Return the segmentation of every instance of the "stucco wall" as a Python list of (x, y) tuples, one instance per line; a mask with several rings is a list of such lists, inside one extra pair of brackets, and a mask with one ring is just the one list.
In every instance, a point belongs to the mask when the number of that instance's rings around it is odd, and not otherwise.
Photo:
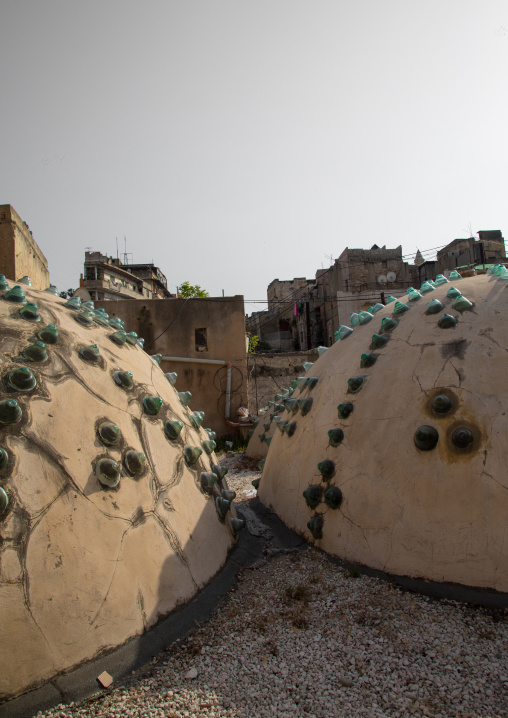
[(35, 289), (46, 289), (49, 285), (49, 275), (47, 261), (31, 234), (27, 226), (19, 216), (11, 205), (0, 205), (0, 272), (14, 281), (28, 274)]
[[(145, 340), (145, 347), (149, 354), (205, 360), (199, 363), (184, 361), (162, 360), (161, 367), (166, 372), (176, 372), (178, 376), (176, 387), (178, 391), (191, 391), (193, 408), (205, 412), (204, 425), (213, 429), (219, 436), (228, 435), (235, 432), (224, 420), (226, 396), (226, 366), (219, 364), (207, 364), (209, 360), (232, 362), (231, 420), (236, 421), (236, 408), (247, 405), (247, 378), (244, 303), (242, 295), (232, 297), (189, 299), (118, 300), (95, 302), (96, 307), (103, 307), (112, 317), (115, 313), (124, 320), (129, 331), (134, 331)], [(196, 351), (195, 330), (206, 328), (207, 350)]]

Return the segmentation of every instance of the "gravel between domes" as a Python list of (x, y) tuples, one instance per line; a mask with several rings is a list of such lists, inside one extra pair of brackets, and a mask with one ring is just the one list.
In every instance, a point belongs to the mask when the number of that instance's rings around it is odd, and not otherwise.
[[(311, 549), (284, 554), (279, 553), (240, 573), (238, 584), (219, 605), (212, 618), (185, 640), (172, 645), (150, 665), (120, 685), (82, 703), (58, 707), (36, 716), (130, 716), (159, 718), (227, 717), (327, 718), (332, 717), (415, 716), (487, 718), (508, 717), (508, 613), (478, 608), (450, 601), (439, 601), (403, 591), (384, 581), (339, 568), (317, 551)], [(238, 494), (237, 504), (250, 494), (250, 481), (260, 474), (236, 457), (223, 462), (229, 464), (228, 483)]]

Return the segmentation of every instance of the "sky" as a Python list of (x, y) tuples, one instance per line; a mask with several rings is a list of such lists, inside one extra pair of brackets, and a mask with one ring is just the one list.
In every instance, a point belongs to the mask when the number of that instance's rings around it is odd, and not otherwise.
[(3, 0), (0, 27), (1, 98), (0, 103), (0, 204), (11, 204), (29, 225), (49, 264), (51, 280), (60, 290), (78, 286), (86, 247), (113, 256), (127, 252), (131, 263), (154, 262), (167, 277), (170, 292), (185, 281), (202, 286), (213, 296), (244, 294), (247, 314), (265, 308), (267, 286), (274, 278), (313, 277), (318, 269), (329, 267), (345, 248), (398, 247), (411, 262), (418, 247), (427, 260), (452, 239), (482, 230), (499, 229), (508, 234), (508, 2), (502, 0), (86, 0)]

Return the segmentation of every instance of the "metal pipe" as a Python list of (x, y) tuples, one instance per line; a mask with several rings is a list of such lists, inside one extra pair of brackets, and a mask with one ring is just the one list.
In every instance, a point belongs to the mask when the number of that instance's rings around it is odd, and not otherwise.
[(190, 357), (163, 356), (162, 356), (162, 360), (171, 361), (183, 362), (188, 363), (197, 363), (212, 364), (221, 366), (229, 363), (224, 360), (212, 359), (205, 359)]
[(231, 387), (231, 362), (226, 363), (227, 368), (226, 389), (226, 396), (225, 413), (227, 419), (230, 414)]

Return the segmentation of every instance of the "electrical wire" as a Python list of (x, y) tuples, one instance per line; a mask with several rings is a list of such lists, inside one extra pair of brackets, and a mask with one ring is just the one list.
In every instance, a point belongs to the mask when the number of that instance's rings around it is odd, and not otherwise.
[[(290, 294), (279, 300), (245, 300), (246, 303), (255, 304), (272, 304), (274, 307), (285, 304), (293, 304), (297, 294), (303, 290), (305, 291), (306, 287), (299, 287), (294, 290)], [(365, 264), (365, 260), (341, 262), (337, 259), (332, 266), (325, 270), (314, 280), (308, 280), (317, 282), (334, 269), (337, 263), (342, 269)], [(412, 252), (399, 256), (403, 260), (414, 256), (419, 251), (422, 256), (431, 252), (438, 252), (450, 243), (423, 250), (419, 250)], [(351, 298), (324, 298), (323, 303), (326, 301), (349, 302)], [(258, 331), (260, 331), (266, 326), (272, 322), (274, 318), (270, 317), (263, 323), (258, 326)], [(366, 296), (361, 296), (366, 302), (375, 300), (379, 297), (375, 296), (370, 297)], [(398, 284), (410, 284), (406, 282), (398, 282)], [(280, 318), (282, 312), (279, 312), (277, 318)], [(360, 250), (364, 252), (373, 250)]]
[(149, 347), (153, 345), (160, 337), (168, 331), (171, 326), (176, 320), (182, 311), (185, 306), (187, 302), (191, 297), (187, 297), (178, 312), (167, 327), (156, 337), (149, 343), (144, 347), (145, 350)]

